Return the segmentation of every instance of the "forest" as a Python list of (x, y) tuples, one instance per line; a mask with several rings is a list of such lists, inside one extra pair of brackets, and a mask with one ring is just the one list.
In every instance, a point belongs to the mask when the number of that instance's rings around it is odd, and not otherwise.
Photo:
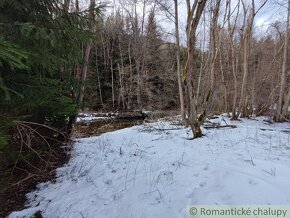
[[(181, 116), (181, 124), (191, 129), (190, 140), (204, 136), (202, 126), (209, 117), (223, 113), (232, 121), (244, 118), (254, 119), (259, 116), (268, 116), (271, 122), (290, 122), (290, 109), (289, 38), (290, 1), (278, 0), (118, 0), (111, 2), (92, 0), (0, 0), (0, 217), (14, 209), (21, 209), (24, 199), (24, 194), (40, 181), (44, 181), (55, 176), (54, 169), (69, 161), (69, 149), (66, 145), (71, 143), (71, 133), (77, 117), (80, 112), (94, 111), (100, 113), (132, 113), (148, 111), (174, 111)], [(271, 16), (263, 25), (259, 21), (267, 12)], [(275, 18), (271, 10), (275, 10), (280, 15)]]

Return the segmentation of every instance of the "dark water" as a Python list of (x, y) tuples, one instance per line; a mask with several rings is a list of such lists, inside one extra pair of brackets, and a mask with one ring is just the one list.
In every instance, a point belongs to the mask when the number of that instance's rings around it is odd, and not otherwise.
[(106, 120), (95, 120), (83, 122), (79, 122), (75, 124), (74, 131), (74, 137), (77, 138), (95, 136), (97, 136), (107, 132), (114, 131), (120, 129), (131, 127), (137, 125), (139, 125), (143, 123), (143, 119), (110, 119)]

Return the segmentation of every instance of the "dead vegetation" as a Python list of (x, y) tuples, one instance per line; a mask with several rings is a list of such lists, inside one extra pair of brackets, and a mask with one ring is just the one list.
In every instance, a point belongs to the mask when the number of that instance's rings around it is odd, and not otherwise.
[(10, 130), (13, 136), (9, 146), (6, 146), (4, 151), (0, 152), (0, 217), (5, 217), (12, 211), (22, 209), (26, 200), (25, 194), (34, 189), (36, 184), (43, 181), (52, 180), (55, 178), (55, 169), (65, 163), (69, 159), (70, 142), (68, 139), (67, 134), (50, 127), (30, 122), (15, 122), (15, 127)]

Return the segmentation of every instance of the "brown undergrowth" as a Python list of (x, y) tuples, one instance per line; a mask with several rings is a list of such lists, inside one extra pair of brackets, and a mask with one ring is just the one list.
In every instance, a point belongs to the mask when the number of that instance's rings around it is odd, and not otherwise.
[(19, 122), (10, 130), (13, 136), (9, 144), (0, 150), (0, 217), (6, 217), (10, 212), (24, 208), (26, 199), (25, 195), (36, 188), (36, 184), (45, 181), (55, 179), (55, 169), (68, 161), (70, 152), (71, 143), (67, 136), (69, 134), (61, 132), (48, 126), (27, 122)]
[(76, 138), (94, 136), (142, 123), (142, 120), (128, 119), (119, 120), (114, 118), (110, 120), (99, 120), (91, 122), (81, 122), (75, 124), (73, 130), (68, 133), (64, 133), (44, 125), (40, 125), (35, 123), (23, 122), (18, 123), (11, 131), (13, 136), (11, 142), (4, 149), (0, 150), (0, 218), (5, 217), (10, 213), (25, 208), (26, 199), (25, 195), (35, 189), (38, 183), (48, 181), (55, 181), (55, 169), (63, 165), (68, 162), (70, 155), (70, 151), (73, 142), (68, 138)]

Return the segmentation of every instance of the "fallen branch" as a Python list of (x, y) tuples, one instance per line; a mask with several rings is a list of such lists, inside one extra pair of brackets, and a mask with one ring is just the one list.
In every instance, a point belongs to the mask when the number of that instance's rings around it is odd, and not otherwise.
[(278, 111), (278, 113), (286, 122), (290, 123), (290, 120), (288, 119), (280, 113)]
[(205, 129), (212, 129), (217, 128), (215, 129), (224, 128), (229, 128), (227, 127), (232, 128), (237, 128), (237, 126), (235, 125), (214, 125), (212, 126), (204, 126)]
[(30, 173), (29, 172), (28, 176), (21, 180), (16, 183), (10, 185), (13, 186), (19, 186), (19, 185), (27, 180), (28, 180), (35, 177), (36, 176), (38, 175)]
[(154, 130), (159, 131), (169, 131), (180, 130), (184, 128), (169, 128), (161, 129), (153, 127)]

